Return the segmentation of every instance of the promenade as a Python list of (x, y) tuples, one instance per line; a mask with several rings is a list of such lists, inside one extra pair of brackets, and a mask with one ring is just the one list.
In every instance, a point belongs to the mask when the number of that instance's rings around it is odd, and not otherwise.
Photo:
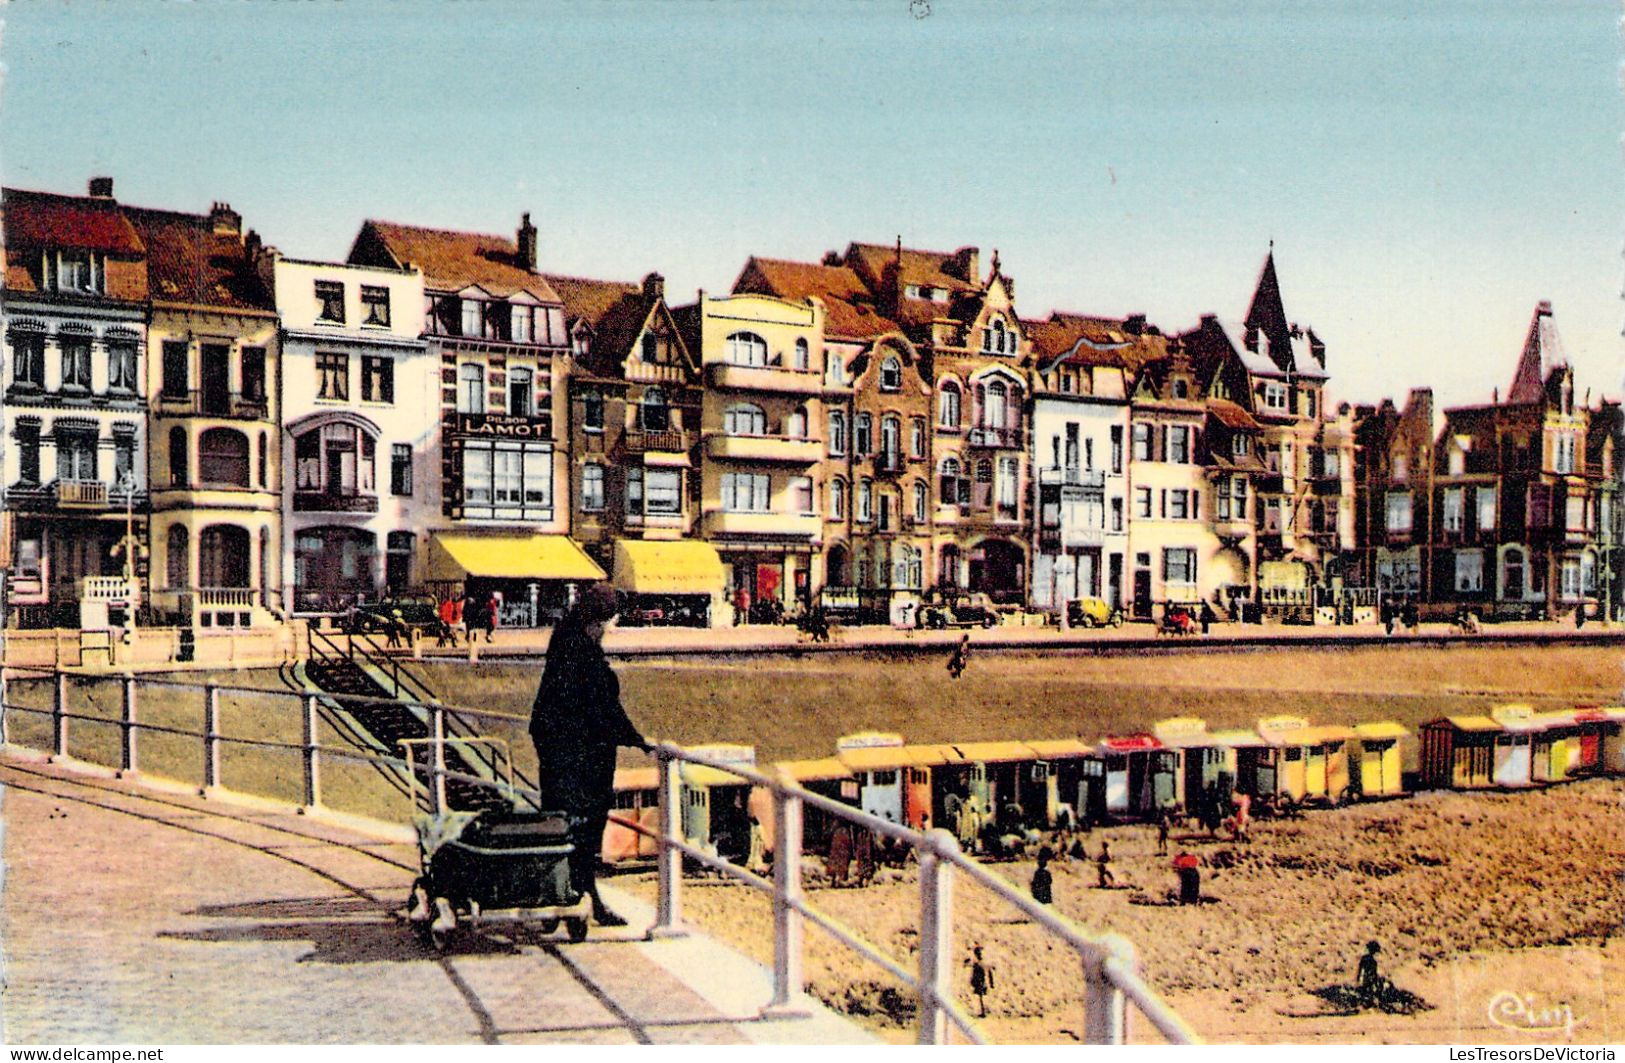
[(417, 871), (417, 851), (400, 830), (305, 817), (287, 809), (138, 783), (79, 765), (52, 764), (13, 749), (0, 754), (4, 908), (0, 918), (5, 983), (0, 1038), (12, 1045), (78, 1043), (467, 1043), (472, 1044), (859, 1043), (870, 1039), (861, 1029), (819, 1008), (810, 1019), (767, 1022), (755, 1016), (770, 994), (767, 972), (702, 936), (656, 943), (641, 940), (653, 914), (613, 888), (605, 894), (632, 922), (626, 930), (595, 929), (583, 945), (562, 944), (562, 935), (506, 938), (496, 931), (442, 955), (421, 944), (395, 916)]

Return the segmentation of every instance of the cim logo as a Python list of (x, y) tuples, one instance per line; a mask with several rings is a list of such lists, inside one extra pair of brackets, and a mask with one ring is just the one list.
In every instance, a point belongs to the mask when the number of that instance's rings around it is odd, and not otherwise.
[(1542, 1004), (1534, 994), (1520, 994), (1504, 990), (1490, 999), (1487, 1010), (1489, 1020), (1500, 1028), (1528, 1034), (1549, 1034), (1561, 1032), (1571, 1040), (1577, 1027), (1586, 1021), (1577, 1017), (1571, 1005), (1566, 1002)]

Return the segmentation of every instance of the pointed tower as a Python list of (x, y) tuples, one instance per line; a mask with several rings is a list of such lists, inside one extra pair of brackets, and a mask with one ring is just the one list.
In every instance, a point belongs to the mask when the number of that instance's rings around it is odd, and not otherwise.
[(1543, 300), (1537, 305), (1511, 387), (1507, 395), (1507, 402), (1512, 404), (1537, 403), (1544, 401), (1544, 382), (1551, 369), (1569, 364), (1556, 328), (1550, 301)]
[(1272, 246), (1266, 258), (1245, 321), (1246, 341), (1253, 350), (1266, 354), (1283, 370), (1289, 371), (1294, 368), (1291, 341), (1291, 329), (1280, 293)]

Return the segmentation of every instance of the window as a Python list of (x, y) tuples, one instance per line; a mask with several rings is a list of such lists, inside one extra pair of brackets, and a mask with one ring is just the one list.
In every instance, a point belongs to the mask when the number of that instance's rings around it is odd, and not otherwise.
[(1285, 410), (1287, 406), (1287, 389), (1285, 385), (1277, 382), (1266, 382), (1264, 386), (1264, 404), (1267, 409), (1274, 410)]
[(1124, 500), (1120, 497), (1111, 497), (1110, 502), (1110, 531), (1115, 532), (1122, 532), (1124, 528)]
[(114, 449), (113, 483), (122, 487), (125, 492), (133, 492), (136, 486), (134, 465), (135, 449), (135, 437), (133, 429), (115, 426), (113, 439)]
[(902, 386), (902, 374), (899, 360), (895, 357), (887, 357), (882, 364), (880, 372), (880, 388), (884, 391), (899, 391)]
[(1552, 484), (1532, 483), (1527, 486), (1527, 525), (1532, 528), (1547, 528), (1552, 526), (1554, 517)]
[(670, 427), (670, 413), (662, 389), (651, 387), (645, 391), (638, 409), (639, 413), (639, 427), (646, 431), (667, 431)]
[(264, 489), (268, 486), (268, 433), (261, 431), (258, 438), (258, 476), (257, 481), (259, 488)]
[(246, 488), (250, 486), (249, 449), (247, 437), (240, 431), (224, 428), (211, 428), (203, 432), (199, 438), (198, 449), (200, 482), (204, 484), (236, 486)]
[(628, 466), (625, 473), (626, 481), (626, 510), (628, 515), (641, 517), (644, 511), (643, 506), (643, 468), (639, 466)]
[(511, 307), (506, 301), (497, 300), (484, 303), (482, 336), (490, 339), (509, 340), (511, 336)]
[(806, 338), (798, 338), (795, 345), (794, 368), (805, 372), (810, 369), (810, 347)]
[(790, 499), (793, 513), (806, 514), (816, 514), (814, 499), (813, 479), (808, 476), (796, 476), (790, 478)]
[(970, 505), (970, 480), (961, 474), (961, 467), (956, 457), (948, 456), (943, 459), (940, 470), (940, 487), (941, 503), (946, 504)]
[(62, 384), (63, 389), (89, 390), (91, 384), (91, 337), (85, 334), (73, 333), (59, 333), (58, 339), (61, 350)]
[(393, 495), (410, 497), (413, 493), (413, 453), (410, 444), (396, 443), (391, 446), (391, 491)]
[(581, 492), (581, 506), (584, 511), (591, 512), (603, 511), (605, 504), (605, 468), (598, 464), (585, 464), (582, 469)]
[(910, 433), (910, 457), (916, 459), (924, 459), (926, 455), (926, 423), (924, 418), (916, 417), (911, 420)]
[(1408, 476), (1408, 457), (1403, 454), (1396, 453), (1392, 456), (1391, 465), (1391, 481), (1402, 483), (1406, 481)]
[(1412, 501), (1409, 492), (1389, 492), (1386, 501), (1386, 525), (1389, 532), (1408, 533), (1412, 527)]
[(682, 509), (681, 482), (681, 474), (679, 470), (671, 469), (648, 469), (645, 474), (645, 512), (651, 515), (679, 515)]
[(1196, 583), (1196, 551), (1190, 548), (1166, 548), (1163, 552), (1163, 578), (1165, 583), (1190, 585)]
[(19, 454), (19, 482), (26, 484), (38, 484), (40, 480), (40, 448), (39, 425), (35, 423), (20, 423), (16, 424), (15, 433)]
[(725, 510), (736, 512), (767, 512), (770, 507), (770, 477), (764, 473), (725, 473), (722, 478), (723, 506)]
[(985, 400), (982, 411), (982, 419), (985, 426), (994, 429), (1003, 429), (1007, 426), (1008, 404), (1008, 387), (1002, 382), (996, 381), (985, 388)]
[(95, 481), (99, 479), (97, 464), (97, 436), (89, 432), (59, 430), (56, 435), (57, 457), (57, 479), (65, 481)]
[(855, 456), (862, 458), (873, 452), (872, 427), (872, 415), (865, 412), (857, 414), (856, 423), (854, 449)]
[(1190, 493), (1183, 489), (1172, 489), (1167, 494), (1168, 511), (1166, 515), (1169, 519), (1184, 520), (1191, 518)]
[(42, 332), (17, 330), (10, 333), (9, 337), (13, 348), (13, 383), (20, 386), (39, 388), (44, 386), (45, 336)]
[(1192, 450), (1191, 441), (1192, 427), (1176, 425), (1167, 428), (1165, 436), (1166, 444), (1166, 459), (1169, 463), (1184, 464), (1190, 463)]
[(873, 490), (872, 481), (865, 479), (858, 483), (856, 514), (856, 520), (860, 522), (868, 522), (872, 520), (873, 512)]
[(387, 327), (390, 323), (390, 293), (388, 287), (361, 285), (360, 290), (364, 325)]
[[(509, 338), (516, 343), (533, 343), (535, 309), (529, 305), (509, 304)], [(653, 360), (648, 358), (648, 352), (646, 348), (646, 360)]]
[(1502, 597), (1515, 599), (1524, 597), (1524, 555), (1520, 549), (1510, 548), (1504, 553), (1503, 566)]
[(846, 506), (845, 502), (846, 488), (845, 482), (837, 479), (830, 482), (829, 487), (829, 515), (831, 519), (844, 520)]
[(1573, 601), (1581, 598), (1581, 577), (1579, 561), (1571, 559), (1562, 561), (1561, 572), (1561, 597), (1566, 601)]
[(1477, 525), (1480, 531), (1493, 531), (1496, 526), (1496, 491), (1494, 487), (1488, 486), (1479, 486), (1474, 488), (1477, 514)]
[(944, 428), (957, 429), (961, 426), (961, 394), (958, 384), (952, 381), (945, 381), (941, 386), (938, 405), (939, 425)]
[(827, 448), (829, 456), (844, 456), (846, 452), (846, 417), (843, 411), (831, 411), (828, 418), (829, 434)]
[(1123, 469), (1123, 427), (1118, 425), (1114, 425), (1109, 428), (1110, 448), (1110, 471), (1114, 474), (1121, 474)]
[(997, 499), (999, 506), (1010, 513), (1014, 512), (1018, 504), (1019, 486), (1019, 466), (1018, 459), (1011, 457), (1000, 457), (998, 464)]
[(344, 287), (342, 283), (329, 281), (315, 281), (314, 286), (315, 297), (317, 304), (317, 321), (342, 324), (345, 320), (345, 304)]
[(476, 299), (462, 298), (460, 308), (460, 335), (467, 337), (477, 337), (483, 334), (483, 323), (482, 302)]
[(328, 424), (295, 438), (295, 460), (296, 490), (300, 492), (317, 492), (335, 496), (371, 495), (375, 490), (374, 467), (376, 443), (373, 437), (348, 424)]
[(457, 409), (459, 413), (472, 414), (481, 414), (485, 412), (486, 395), (485, 372), (483, 365), (471, 363), (463, 363), (459, 368), (458, 374)]
[(109, 366), (108, 386), (111, 391), (133, 392), (137, 390), (137, 348), (134, 342), (126, 340), (110, 340), (107, 345)]
[(725, 355), (727, 362), (734, 365), (754, 367), (763, 367), (767, 365), (767, 344), (761, 337), (749, 332), (738, 332), (727, 337)]
[(1459, 534), (1463, 528), (1463, 502), (1464, 490), (1458, 487), (1444, 489), (1442, 501), (1441, 516), (1443, 531)]
[(167, 536), (167, 553), (166, 564), (167, 586), (172, 589), (184, 588), (190, 585), (189, 545), (189, 530), (182, 524), (173, 524), (169, 529)]
[(924, 481), (916, 481), (912, 488), (913, 500), (913, 518), (916, 523), (924, 524), (927, 520), (928, 502), (928, 489)]
[(1588, 596), (1596, 594), (1596, 559), (1594, 555), (1587, 553), (1580, 556), (1580, 567), (1581, 593)]
[(794, 439), (806, 439), (808, 434), (808, 414), (805, 407), (797, 407), (790, 414), (786, 421), (786, 437)]
[(508, 442), (467, 441), (463, 443), (464, 460), (463, 489), (466, 516), (514, 516), (520, 518), (546, 518), (552, 511), (552, 472), (553, 454), (550, 446)]
[(724, 418), (724, 428), (727, 435), (734, 436), (761, 436), (766, 434), (766, 416), (764, 410), (760, 407), (749, 404), (740, 404), (727, 409)]
[(1189, 382), (1183, 378), (1177, 378), (1172, 381), (1172, 397), (1176, 399), (1186, 399), (1189, 395)]
[(186, 430), (182, 427), (176, 426), (170, 429), (168, 451), (171, 485), (179, 487), (189, 485), (189, 442)]
[(79, 250), (66, 250), (45, 254), (46, 288), (61, 292), (98, 293), (103, 292), (105, 279), (104, 262), (102, 256)]
[(1575, 438), (1571, 433), (1557, 434), (1553, 439), (1553, 471), (1562, 474), (1574, 473)]
[(901, 427), (900, 420), (894, 415), (887, 415), (882, 418), (881, 429), (880, 452), (887, 467), (895, 469), (900, 466), (900, 435)]
[(363, 355), (361, 359), (361, 399), (366, 402), (393, 403), (393, 359), (387, 356)]
[(340, 352), (318, 352), (316, 356), (316, 368), (318, 376), (318, 398), (323, 399), (343, 401), (348, 399), (348, 354)]
[(1152, 427), (1148, 424), (1140, 423), (1132, 425), (1132, 458), (1136, 461), (1152, 461)]
[(189, 347), (186, 341), (163, 341), (162, 349), (161, 393), (163, 397), (173, 399), (185, 399), (189, 393), (188, 369), (189, 365)]
[(1566, 498), (1565, 515), (1566, 521), (1565, 528), (1574, 532), (1586, 529), (1585, 513), (1586, 509), (1586, 498), (1581, 495), (1570, 495)]
[(1152, 502), (1151, 489), (1147, 487), (1136, 487), (1135, 492), (1135, 508), (1136, 516), (1142, 518), (1150, 518), (1152, 514)]
[(583, 406), (583, 418), (582, 422), (584, 431), (591, 433), (602, 432), (604, 428), (605, 410), (604, 395), (596, 391), (588, 391), (583, 394), (582, 400)]
[(532, 417), (535, 406), (532, 369), (527, 368), (510, 368), (507, 374), (508, 401), (508, 414), (517, 417)]
[(253, 403), (264, 402), (267, 396), (266, 385), (266, 349), (261, 347), (244, 347), (241, 351), (241, 398), (245, 401)]
[(1239, 432), (1231, 437), (1231, 455), (1235, 458), (1244, 458), (1249, 456), (1251, 452), (1251, 442), (1248, 436)]

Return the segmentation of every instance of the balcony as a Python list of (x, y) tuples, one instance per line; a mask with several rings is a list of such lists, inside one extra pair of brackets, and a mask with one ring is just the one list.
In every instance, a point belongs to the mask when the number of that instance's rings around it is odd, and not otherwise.
[(816, 541), (821, 538), (823, 519), (819, 514), (764, 512), (738, 512), (708, 509), (704, 516), (705, 535), (729, 536)]
[(1023, 430), (1019, 427), (975, 427), (970, 430), (968, 438), (969, 445), (973, 447), (1004, 449), (1020, 449), (1023, 445)]
[(772, 367), (742, 366), (724, 362), (713, 362), (708, 367), (710, 383), (713, 387), (724, 390), (763, 392), (812, 396), (822, 394), (823, 387), (822, 374), (815, 370), (800, 370)]
[(1212, 520), (1212, 531), (1219, 538), (1241, 540), (1252, 534), (1253, 528), (1251, 521), (1244, 518), (1224, 517), (1217, 517)]
[(94, 576), (82, 578), (79, 582), (78, 596), (81, 601), (129, 604), (139, 601), (139, 586), (137, 582), (120, 576)]
[(268, 399), (264, 396), (245, 396), (236, 391), (195, 390), (182, 393), (159, 392), (154, 401), (155, 409), (160, 416), (203, 416), (247, 420), (266, 420), (269, 414)]
[(107, 508), (109, 501), (109, 488), (105, 482), (84, 480), (58, 480), (55, 484), (56, 501), (61, 508), (79, 508), (92, 509)]
[(688, 435), (682, 429), (653, 430), (631, 429), (626, 431), (623, 437), (623, 446), (626, 453), (631, 454), (659, 453), (686, 454), (689, 448)]
[(1043, 485), (1079, 486), (1096, 491), (1104, 489), (1105, 471), (1072, 466), (1043, 468), (1039, 473), (1039, 482)]
[(259, 604), (259, 589), (250, 587), (202, 587), (197, 589), (195, 601), (198, 608), (226, 608), (249, 609)]
[(1104, 545), (1106, 534), (1104, 528), (1069, 525), (1061, 528), (1060, 538), (1062, 546), (1069, 549), (1100, 547)]
[(372, 513), (378, 512), (378, 497), (374, 494), (329, 492), (320, 490), (295, 490), (292, 509), (297, 512)]
[(711, 433), (705, 437), (706, 455), (714, 459), (796, 464), (801, 465), (813, 464), (821, 460), (823, 453), (822, 440), (781, 436), (742, 436)]

